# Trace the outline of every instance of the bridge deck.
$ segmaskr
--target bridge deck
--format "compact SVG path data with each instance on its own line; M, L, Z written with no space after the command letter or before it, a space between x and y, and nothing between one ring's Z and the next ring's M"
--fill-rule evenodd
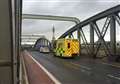
M99 60L95 60L87 58L81 58L83 57L72 59L65 59L57 57L55 57L51 54L46 54L40 53L36 51L30 51L29 54L30 55L39 63L47 69L59 82L59 83L64 84L119 84L120 82L120 67L119 65L115 65L106 63ZM47 75L43 75L43 78L41 72L44 72L36 69L34 68L38 66L34 64L29 61L31 60L29 56L27 57L28 53L25 57L25 60L29 62L25 64L29 67L28 70L28 76L32 76L29 79L31 83L29 84L38 84L34 82L37 80L39 80L39 84L41 80L41 82L44 82L48 80L48 82L44 84L48 84L53 83L49 78ZM43 79L39 79L41 76ZM46 77L44 78L44 76L47 76L47 79ZM39 72L39 76L38 74Z

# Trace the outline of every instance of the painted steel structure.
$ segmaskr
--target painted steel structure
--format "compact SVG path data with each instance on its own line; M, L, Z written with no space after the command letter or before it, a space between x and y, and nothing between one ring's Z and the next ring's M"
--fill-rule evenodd
M80 20L78 18L74 17L70 17L60 16L46 15L42 15L28 14L22 14L22 19L35 19L48 20L61 21L70 21L75 23L78 24L80 23ZM70 37L71 37L71 36L70 35Z
M22 0L0 0L0 10L2 11L0 14L0 39L1 37L0 46L0 84L18 84L19 82L19 69L20 61L19 63L20 57L19 59L20 53L20 47L21 37L20 39L21 33L21 22L22 16L21 18L22 8ZM89 55L90 54L95 58L98 52L102 42L102 44L104 44L106 55L108 55L109 59L116 59L116 54L117 56L116 49L116 23L120 26L120 5L117 6L102 12L82 22L76 21L75 22L75 23L79 23L72 28L64 33L60 38L65 38L65 37L70 35L71 36L74 31L77 31L77 33L79 41L83 40L85 44L85 45ZM90 45L87 41L83 30L84 25L85 26L88 25L90 26ZM107 44L107 43L104 38L108 29L108 26L110 26L110 48ZM97 21L101 20L101 19L105 18L106 20L104 25L102 29L102 31L100 31L100 29L98 26ZM95 49L94 33L95 31L98 37L98 43ZM71 21L72 20L68 20L66 21ZM43 38L42 41L44 41ZM65 19L65 17L63 18ZM65 21L67 20L63 20Z
M43 35L33 35L25 34L27 35L22 35L21 38L21 44L29 44L30 43L35 44L36 40L40 38L45 38L45 36Z
M83 21L76 25L72 28L67 31L58 38L64 38L68 36L68 35L72 35L73 32L78 31L78 39L80 40L82 39L85 44L88 54L91 54L95 59L98 52L102 42L102 45L103 43L105 49L104 49L110 60L114 60L120 58L116 53L116 22L119 26L120 28L120 13L119 15L120 9L120 5L118 5L114 7L104 11L92 17L88 18L88 19ZM90 29L90 43L88 43L84 33L86 32L83 31L83 27L87 26L88 25ZM108 31L108 26L110 26L110 48L107 44L104 38L106 34L107 29ZM100 31L100 27L99 29L97 22L98 21L102 19L106 19L106 20L103 27L102 26L102 31ZM98 38L98 45L97 43L96 47L95 49L94 33L95 32L97 34Z
M1 10L0 17L0 40L1 38L0 45L0 84L18 84L19 82L19 58L20 52L19 54L20 48L20 39L21 23L21 17L22 5L22 1L20 0L0 0L0 12Z
M42 15L28 14L22 14L22 18L23 20L26 19L37 19L44 20L48 20L61 21L68 21L73 22L77 24L81 23L80 22L80 20L78 18L74 17L70 17L60 16L46 15ZM70 35L69 37L71 37ZM52 43L53 43L53 42L52 41Z
M80 22L80 20L78 18L74 17L70 17L60 16L46 15L42 15L28 14L23 14L22 17L24 19L37 19L48 20L52 20L56 21L54 20L59 21L71 21L76 23L77 24L81 23Z
M39 38L36 42L34 46L34 47L36 50L40 50L41 47L48 47L50 51L51 49L51 43L48 39L44 38Z

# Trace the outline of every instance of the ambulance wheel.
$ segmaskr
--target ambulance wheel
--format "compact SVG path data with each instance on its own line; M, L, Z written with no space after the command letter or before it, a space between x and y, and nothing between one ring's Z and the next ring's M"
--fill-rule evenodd
M54 52L53 55L55 57L57 57Z
M62 57L62 54L60 54L60 57Z

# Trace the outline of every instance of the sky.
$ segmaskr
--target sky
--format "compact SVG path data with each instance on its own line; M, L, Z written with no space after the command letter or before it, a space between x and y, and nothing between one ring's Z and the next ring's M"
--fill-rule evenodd
M31 14L48 15L63 16L76 17L80 19L80 21L82 21L94 15L107 9L115 6L119 4L120 4L120 0L23 0L23 14ZM54 24L55 30L55 37L57 38L66 31L71 28L75 25L75 23L66 21L58 21L42 20L24 19L22 25L22 34L34 34L45 35L47 39L51 40L52 38L52 30ZM87 36L90 36L88 35L90 34L86 33ZM90 31L88 30L83 30L86 31ZM117 33L120 34L120 32Z

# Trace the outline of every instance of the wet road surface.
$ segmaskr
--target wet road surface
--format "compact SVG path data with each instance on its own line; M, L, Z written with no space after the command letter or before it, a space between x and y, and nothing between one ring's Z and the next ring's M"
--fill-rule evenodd
M40 53L36 51L32 51L30 52L33 57L34 58L41 64L53 75L62 83L60 84L120 84L120 67L118 66L114 67L116 66L107 65L107 64L100 61L91 59L81 58L80 57L72 59L67 59L56 57L55 58L52 54L48 54Z

